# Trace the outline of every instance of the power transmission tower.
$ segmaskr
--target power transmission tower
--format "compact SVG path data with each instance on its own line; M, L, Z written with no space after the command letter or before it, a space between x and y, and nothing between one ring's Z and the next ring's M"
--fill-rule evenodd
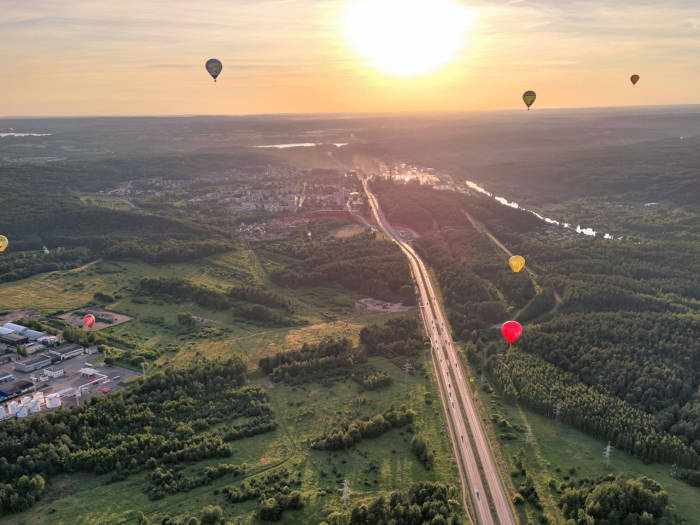
M407 377L411 372L412 372L413 368L411 364L407 361L406 361L402 367Z
M558 401L554 409L554 412L556 420L559 421L561 413L562 405L561 401Z
M526 439L526 443L531 445L533 437L533 433L531 428L529 425L527 428Z
M605 465L608 466L610 465L610 459L612 448L613 448L610 442L608 442L603 455Z
M343 503L347 505L349 503L350 497L350 491L348 481L345 479L343 482L343 488L342 499Z

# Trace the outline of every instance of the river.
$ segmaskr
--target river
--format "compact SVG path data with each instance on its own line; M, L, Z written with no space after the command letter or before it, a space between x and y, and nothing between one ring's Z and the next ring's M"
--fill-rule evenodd
M574 228L571 223L559 221L551 218L545 217L534 211L523 207L513 201L509 201L503 197L497 196L475 183L467 180L465 182L468 187L473 190L486 195L494 199L501 204L507 206L525 211L535 216L546 223L569 229L584 235L594 237L600 236L605 239L614 239L614 236L608 233L604 233L598 232L591 228L578 225Z

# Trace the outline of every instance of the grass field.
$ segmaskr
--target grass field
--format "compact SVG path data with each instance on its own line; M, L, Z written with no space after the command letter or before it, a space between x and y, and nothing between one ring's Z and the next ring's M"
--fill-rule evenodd
M308 288L293 290L278 287L270 282L263 267L274 267L276 262L265 257L261 259L251 250L242 250L209 257L193 263L154 265L131 261L108 262L97 261L72 270L51 272L23 280L1 284L2 309L30 309L46 316L83 307L91 301L96 291L114 296L115 302L106 305L108 309L131 316L135 319L123 325L106 328L102 332L116 335L146 349L175 345L179 348L176 356L165 356L157 362L161 365L169 359L186 360L191 352L199 351L208 356L221 358L236 352L245 357L249 365L256 365L259 358L282 348L320 339L325 336L345 336L356 339L359 331L365 324L389 318L387 314L357 310L354 305L359 296L339 288ZM197 284L225 291L234 285L262 285L294 302L296 316L306 322L308 326L294 327L265 326L234 316L231 310L219 311L201 307L189 302L173 303L139 295L138 284L142 278L176 277L189 280ZM177 321L177 314L184 311L214 321L211 325L216 332L200 335L183 332Z
M302 492L307 503L303 511L287 512L280 523L320 523L334 510L342 510L341 491L343 478L350 483L352 502L373 498L382 493L406 488L416 481L429 480L457 484L456 467L452 460L451 448L444 432L444 418L439 403L425 404L424 393L430 391L434 400L438 397L433 378L417 371L408 377L397 365L382 358L372 358L371 365L390 374L394 382L387 389L362 393L354 382L344 381L327 388L312 383L300 388L272 383L260 374L253 374L251 381L267 387L279 429L273 432L235 442L233 456L224 460L210 460L188 464L186 471L197 471L205 466L221 463L247 463L249 467L246 477L252 477L262 472L284 466L302 474ZM206 504L218 504L224 509L226 519L239 523L255 523L256 501L235 504L227 503L220 489L237 484L244 478L225 477L208 486L154 501L149 500L143 490L146 480L143 472L116 483L108 483L109 476L74 475L57 477L51 481L45 498L31 510L5 519L6 525L90 525L135 523L135 512L141 510L156 524L166 515L193 516ZM410 449L411 434L405 429L395 429L375 439L364 440L349 450L332 452L310 450L307 441L338 425L340 421L371 415L404 404L416 411L415 429L425 434L436 455L435 468L428 470L416 460ZM376 469L368 470L374 464Z
M342 239L343 238L348 238L360 234L366 230L366 226L358 224L352 224L340 228L333 232L334 237Z
M511 468L515 470L513 457L522 449L524 453L523 465L529 475L533 476L542 503L549 515L559 519L554 523L565 523L556 504L560 498L558 492L547 487L550 479L554 479L557 486L572 479L577 481L583 478L593 479L609 474L623 474L632 478L646 476L658 481L669 494L670 502L679 516L685 519L685 523L696 525L700 522L700 489L692 487L671 477L671 464L646 464L621 451L613 450L609 467L604 464L603 455L606 443L591 437L567 425L506 402L496 394L481 393L490 413L505 419L512 428L496 425L503 454L510 463ZM530 507L521 506L521 518L533 514L534 510ZM528 444L526 438L527 425L532 429L532 443ZM516 488L525 478L518 475L514 480Z

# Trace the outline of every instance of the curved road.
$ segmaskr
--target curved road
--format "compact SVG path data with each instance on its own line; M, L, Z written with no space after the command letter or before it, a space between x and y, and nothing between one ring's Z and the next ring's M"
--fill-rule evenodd
M457 444L457 455L467 475L471 499L477 514L478 523L488 525L499 523L503 525L513 525L517 524L498 473L497 467L477 413L451 337L427 270L423 262L410 245L404 242L385 218L375 197L369 189L367 179L363 179L363 186L376 220L386 235L396 242L407 257L419 292L419 304L426 329L431 341L433 362L439 373L438 378L442 385L441 394L455 434L453 442ZM496 513L497 521L494 521L469 434L470 429Z

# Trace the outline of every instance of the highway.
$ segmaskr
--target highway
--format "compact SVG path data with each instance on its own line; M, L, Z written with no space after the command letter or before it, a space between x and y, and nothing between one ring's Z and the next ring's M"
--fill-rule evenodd
M431 342L433 362L437 371L441 394L454 434L452 441L457 458L467 479L462 478L462 483L468 482L469 493L479 524L515 525L516 522L475 407L454 345L427 270L422 260L408 243L404 242L383 215L376 198L369 189L367 180L363 178L363 186L376 221L387 236L397 244L407 257L418 289L421 314ZM469 435L470 430L494 506L497 520L492 513Z

